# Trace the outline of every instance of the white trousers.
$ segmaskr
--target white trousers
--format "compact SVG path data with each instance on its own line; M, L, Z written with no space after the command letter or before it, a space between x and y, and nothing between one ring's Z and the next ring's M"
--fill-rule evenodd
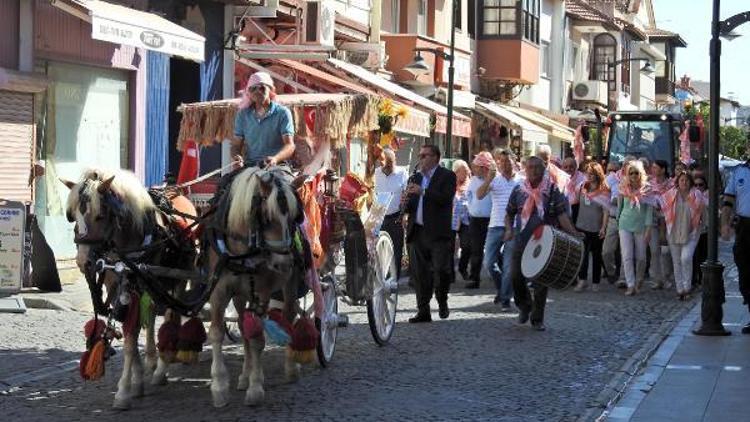
M672 261L670 255L670 249L667 247L662 248L660 241L659 230L658 226L654 226L652 229L650 240L649 240L650 262L649 272L651 281L660 284L665 284L670 282L672 265Z
M646 253L646 249L645 232L636 233L625 230L619 230L619 234L622 262L622 267L624 272L627 285L630 289L636 285L636 264L639 268L642 272L641 268L645 269ZM638 274L640 278L644 274Z
M687 243L678 245L676 244L670 244L671 253L674 271L674 275L677 292L686 293L690 291L691 287L693 267L693 255L700 237L691 235Z

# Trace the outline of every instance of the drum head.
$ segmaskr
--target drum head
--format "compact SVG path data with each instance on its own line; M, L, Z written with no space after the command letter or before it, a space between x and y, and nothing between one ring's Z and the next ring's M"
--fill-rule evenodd
M551 226L544 226L542 236L538 239L531 237L526 246L522 255L521 268L523 276L527 278L532 279L540 275L548 263L553 249L554 241L554 234Z

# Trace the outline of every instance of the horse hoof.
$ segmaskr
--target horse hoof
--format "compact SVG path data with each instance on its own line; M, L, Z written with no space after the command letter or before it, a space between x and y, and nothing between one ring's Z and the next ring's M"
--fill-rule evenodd
M157 386L162 386L167 384L167 378L166 374L156 374L156 373L152 376L151 380L151 384Z
M244 375L240 375L238 379L237 388L237 390L243 391L248 389L249 381L248 376Z
M139 383L141 384L133 384L131 393L133 397L143 397L144 395L144 391L145 391L143 383Z
M244 403L247 406L256 406L260 404L264 401L265 393L263 387L259 386L249 387L246 393Z
M128 410L130 407L130 400L128 399L121 399L116 397L114 400L113 405L113 409L118 410Z
M212 390L212 394L213 404L215 408L221 408L226 406L229 402L229 395L227 391L216 391Z
M295 363L294 362L293 366L286 368L285 374L287 383L295 383L299 381L301 377L301 370L299 365Z

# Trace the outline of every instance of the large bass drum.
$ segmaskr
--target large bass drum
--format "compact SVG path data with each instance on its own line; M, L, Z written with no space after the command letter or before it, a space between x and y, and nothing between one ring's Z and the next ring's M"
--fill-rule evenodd
M523 251L521 267L523 276L530 280L550 288L563 289L567 288L575 281L583 259L583 245L579 239L547 225L543 226L542 234L539 238L531 237Z

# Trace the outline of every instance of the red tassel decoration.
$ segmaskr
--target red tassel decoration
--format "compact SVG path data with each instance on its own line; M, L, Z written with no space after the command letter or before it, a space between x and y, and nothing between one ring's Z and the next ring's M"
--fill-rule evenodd
M319 333L317 329L310 319L306 317L301 317L295 322L292 333L292 339L286 352L298 363L304 364L313 362L315 359L315 352L319 339Z
M262 322L258 316L253 312L249 311L245 311L243 317L242 332L245 339L249 341L250 340L259 338L263 336L263 326Z
M176 360L177 346L179 335L180 327L179 323L172 320L167 320L160 326L157 336L157 349L158 347L160 357L167 363L171 363Z
M292 324L283 316L283 312L279 309L270 309L268 312L268 318L275 322L287 332L291 337L293 329Z
M134 292L130 292L130 301L128 305L128 309L127 314L122 326L123 334L127 337L135 333L139 326L140 297L138 293Z
M198 356L207 337L205 329L201 320L197 318L191 318L180 327L179 334L179 338L177 346L178 350L176 358L183 363L194 364L198 362Z

